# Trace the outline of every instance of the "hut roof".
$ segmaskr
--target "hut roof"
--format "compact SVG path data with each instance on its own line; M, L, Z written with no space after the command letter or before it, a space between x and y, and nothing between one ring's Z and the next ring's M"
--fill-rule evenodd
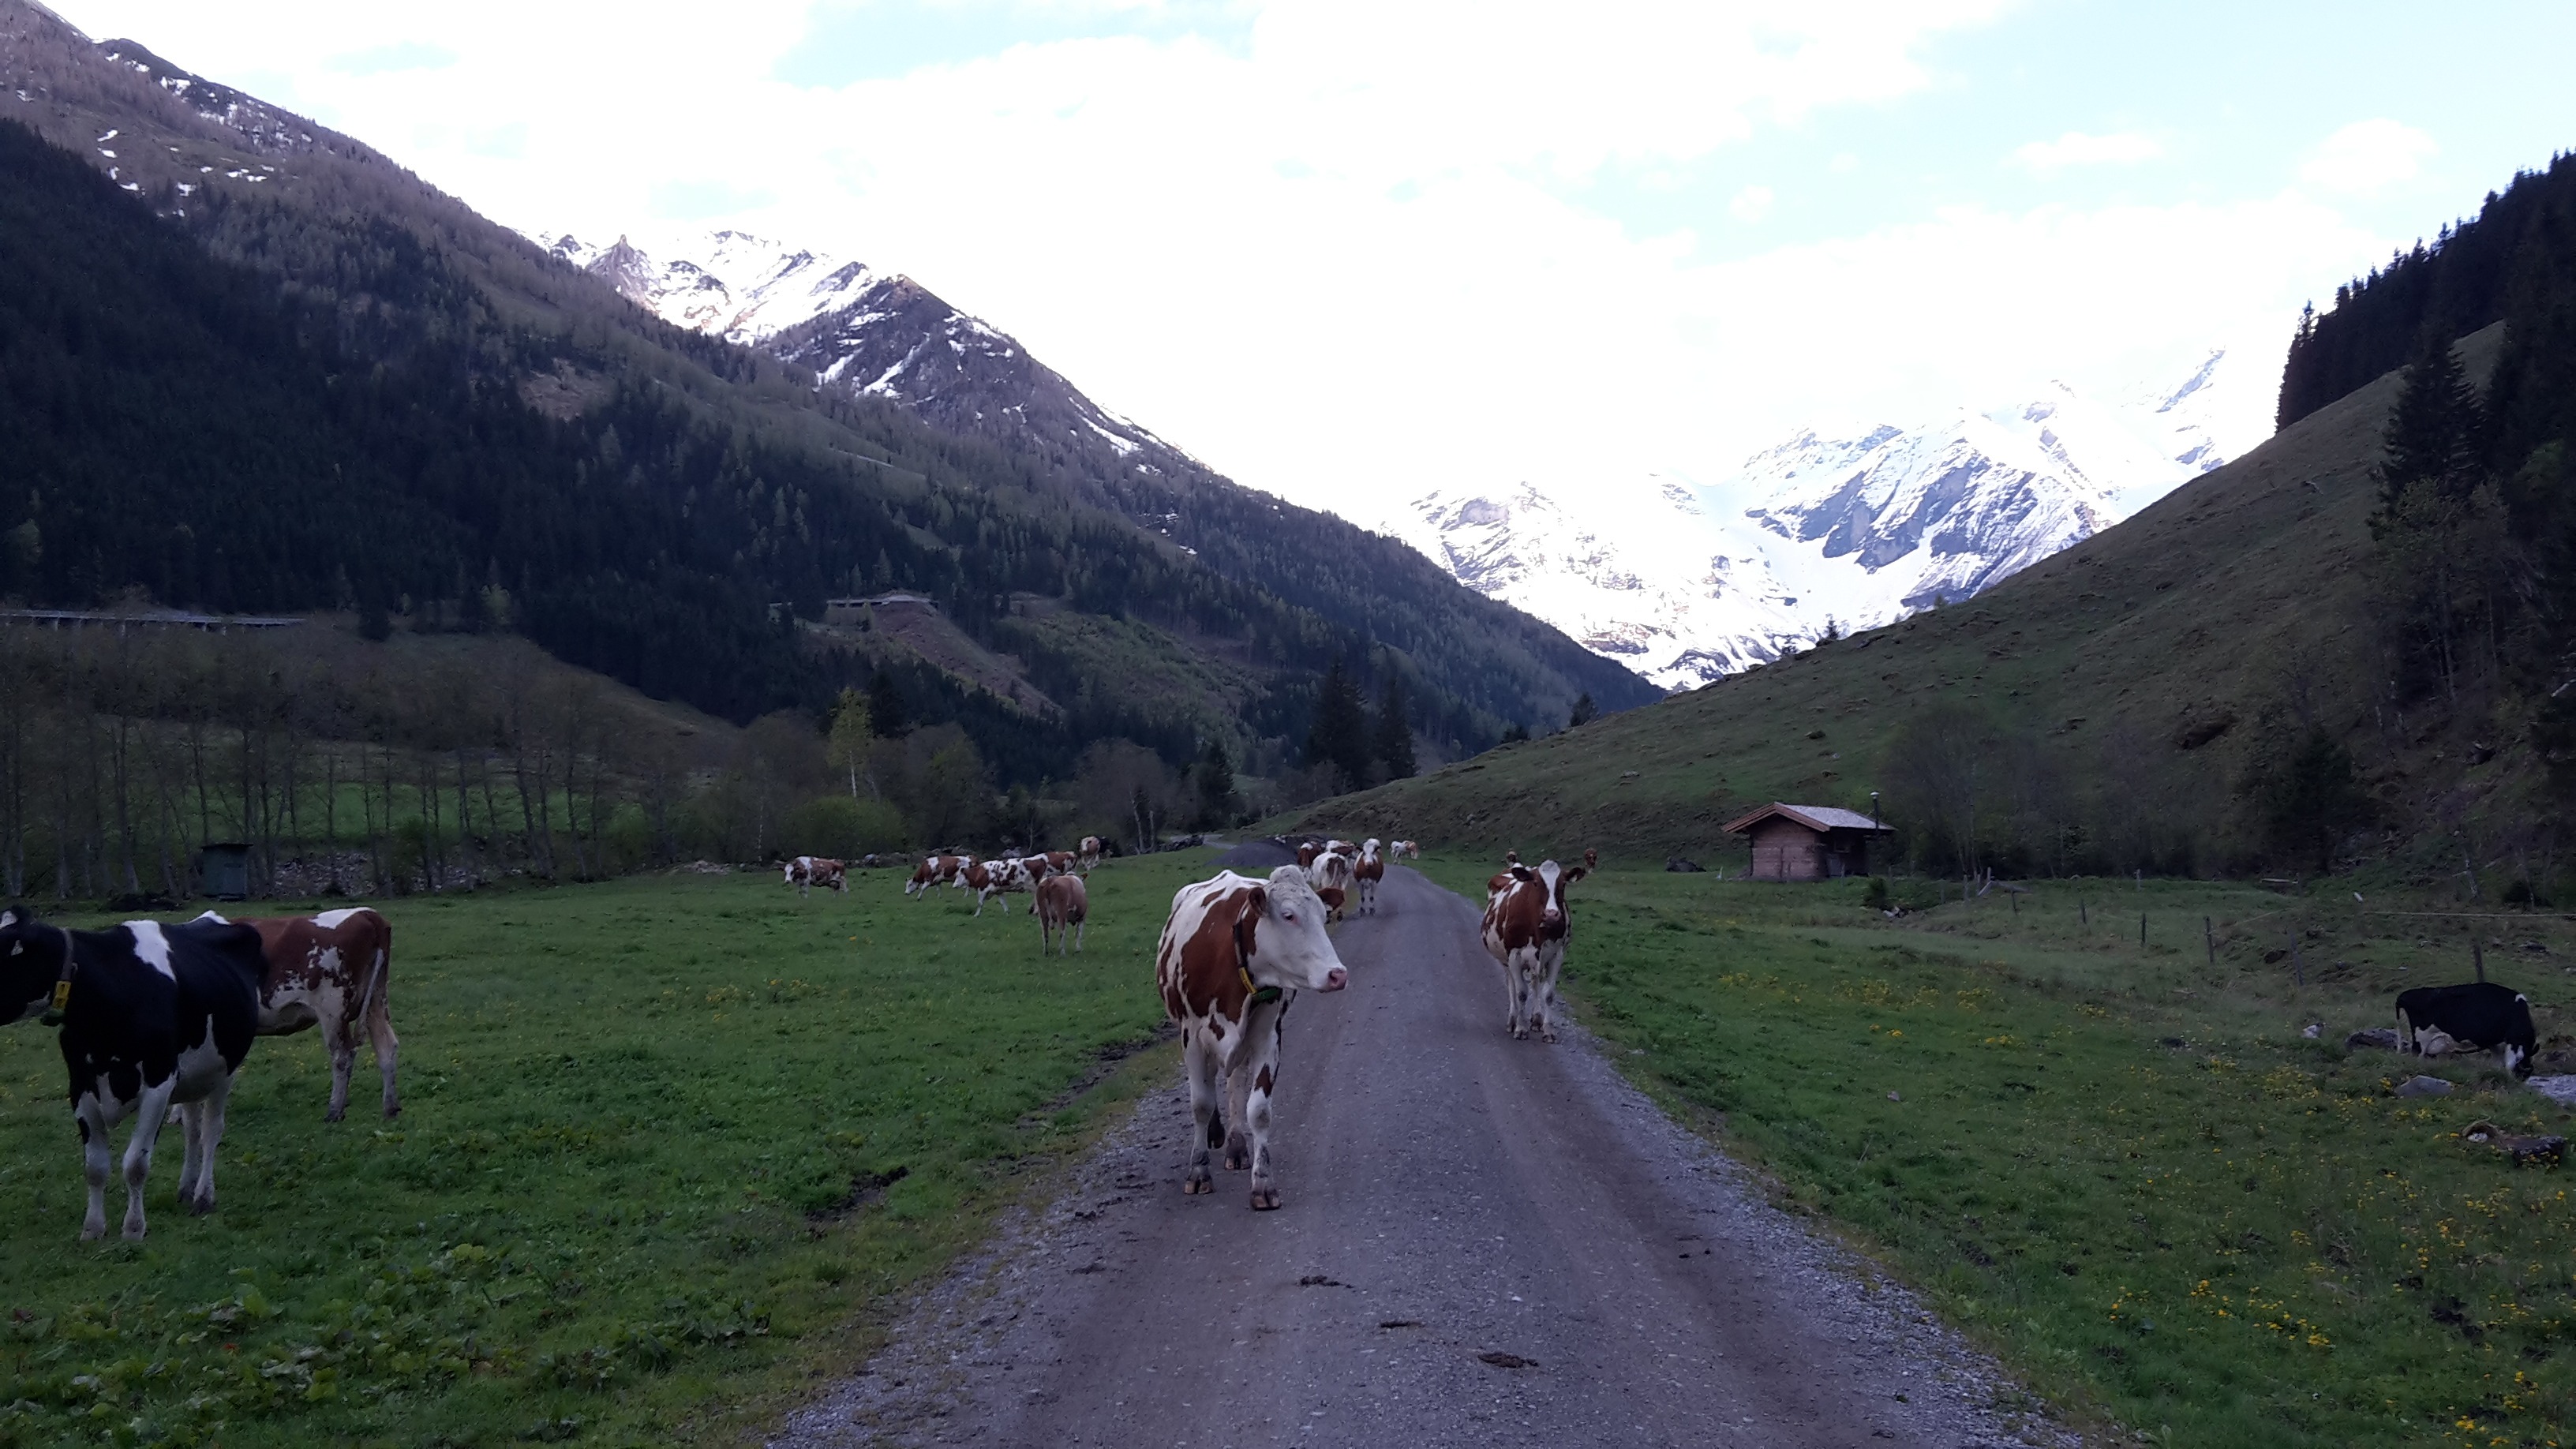
M1893 831L1862 813L1830 806L1800 805L1774 802L1758 808L1723 827L1727 833L1744 833L1763 821L1776 816L1787 819L1821 833L1838 829L1850 829L1889 835Z

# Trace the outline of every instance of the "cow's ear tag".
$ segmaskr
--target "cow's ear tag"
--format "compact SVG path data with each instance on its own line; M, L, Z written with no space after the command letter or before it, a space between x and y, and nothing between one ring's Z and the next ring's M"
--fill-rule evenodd
M69 979L58 979L54 986L51 999L51 1011L60 1012L67 1008L70 983Z
M1283 993L1281 988L1275 985L1264 985L1257 988L1251 995L1250 1000L1255 1004L1265 1004L1279 1000Z

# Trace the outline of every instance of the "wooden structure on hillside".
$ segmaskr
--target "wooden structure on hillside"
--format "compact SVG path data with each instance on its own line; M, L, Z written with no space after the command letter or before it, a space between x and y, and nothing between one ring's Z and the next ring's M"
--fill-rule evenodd
M1868 853L1870 840L1894 833L1868 816L1841 808L1771 802L1726 825L1727 833L1748 836L1752 849L1752 879L1794 881L1831 879L1869 874Z

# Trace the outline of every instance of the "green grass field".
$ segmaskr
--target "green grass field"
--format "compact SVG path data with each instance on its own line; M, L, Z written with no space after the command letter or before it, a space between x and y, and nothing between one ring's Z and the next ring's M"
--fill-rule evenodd
M1617 870L1577 883L1569 996L1630 1071L1681 1114L1772 1175L1781 1200L1880 1256L2053 1401L2195 1449L2398 1444L2560 1445L2576 1417L2576 1215L2562 1170L2518 1169L2453 1134L2480 1117L2512 1130L2568 1133L2568 1114L2481 1064L2436 1066L2463 1089L2448 1098L2398 1099L2389 1089L2416 1069L2390 1052L2342 1049L2347 1030L2389 1024L2394 989L2470 978L2461 921L2358 914L2358 908L2229 886L2095 881L2038 885L2015 905L2000 893L1890 922L1861 904L1862 881L1795 887ZM2563 1032L2576 925L2547 915L2482 921L2491 975L2533 995L2544 1042ZM1433 859L1434 876L1478 898L1488 862ZM2296 986L2286 951L2296 930L2308 986Z
M565 1440L601 1445L744 1441L825 1375L852 1367L872 1344L891 1298L979 1241L995 1212L1086 1138L1104 1111L1171 1067L1168 1050L1145 1050L1160 1023L1149 957L1176 885L1209 873L1197 852L1104 865L1094 876L1088 951L1068 962L1039 956L1037 925L1025 914L974 920L956 891L908 902L894 872L853 873L851 893L799 900L768 875L650 877L592 886L386 903L397 940L392 999L403 1051L403 1116L383 1122L370 1058L361 1052L348 1122L325 1124L328 1066L313 1034L259 1042L237 1087L218 1173L219 1211L200 1221L176 1209L179 1134L164 1133L147 1199L152 1233L142 1245L76 1242L85 1187L53 1035L30 1023L0 1034L0 1444L476 1445Z

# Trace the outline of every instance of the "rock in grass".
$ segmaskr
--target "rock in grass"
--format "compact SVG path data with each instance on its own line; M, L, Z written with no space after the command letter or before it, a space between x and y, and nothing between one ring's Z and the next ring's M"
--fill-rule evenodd
M2488 1145L2504 1153L2518 1166L2537 1164L2555 1167L2563 1162L2567 1143L2565 1136L2512 1134L2503 1132L2490 1122L2482 1120L2472 1123L2458 1134L2466 1141Z
M1698 873L1704 871L1704 867L1697 863L1677 855L1668 858L1665 868L1668 873Z
M2345 1038L2344 1044L2347 1049L2375 1048L2389 1050L2397 1050L2399 1043L2398 1034L2394 1028L2374 1028L2353 1031Z
M2454 1089L2454 1084L2444 1079L2418 1074L2397 1087L2394 1094L2401 1097L2448 1096Z

